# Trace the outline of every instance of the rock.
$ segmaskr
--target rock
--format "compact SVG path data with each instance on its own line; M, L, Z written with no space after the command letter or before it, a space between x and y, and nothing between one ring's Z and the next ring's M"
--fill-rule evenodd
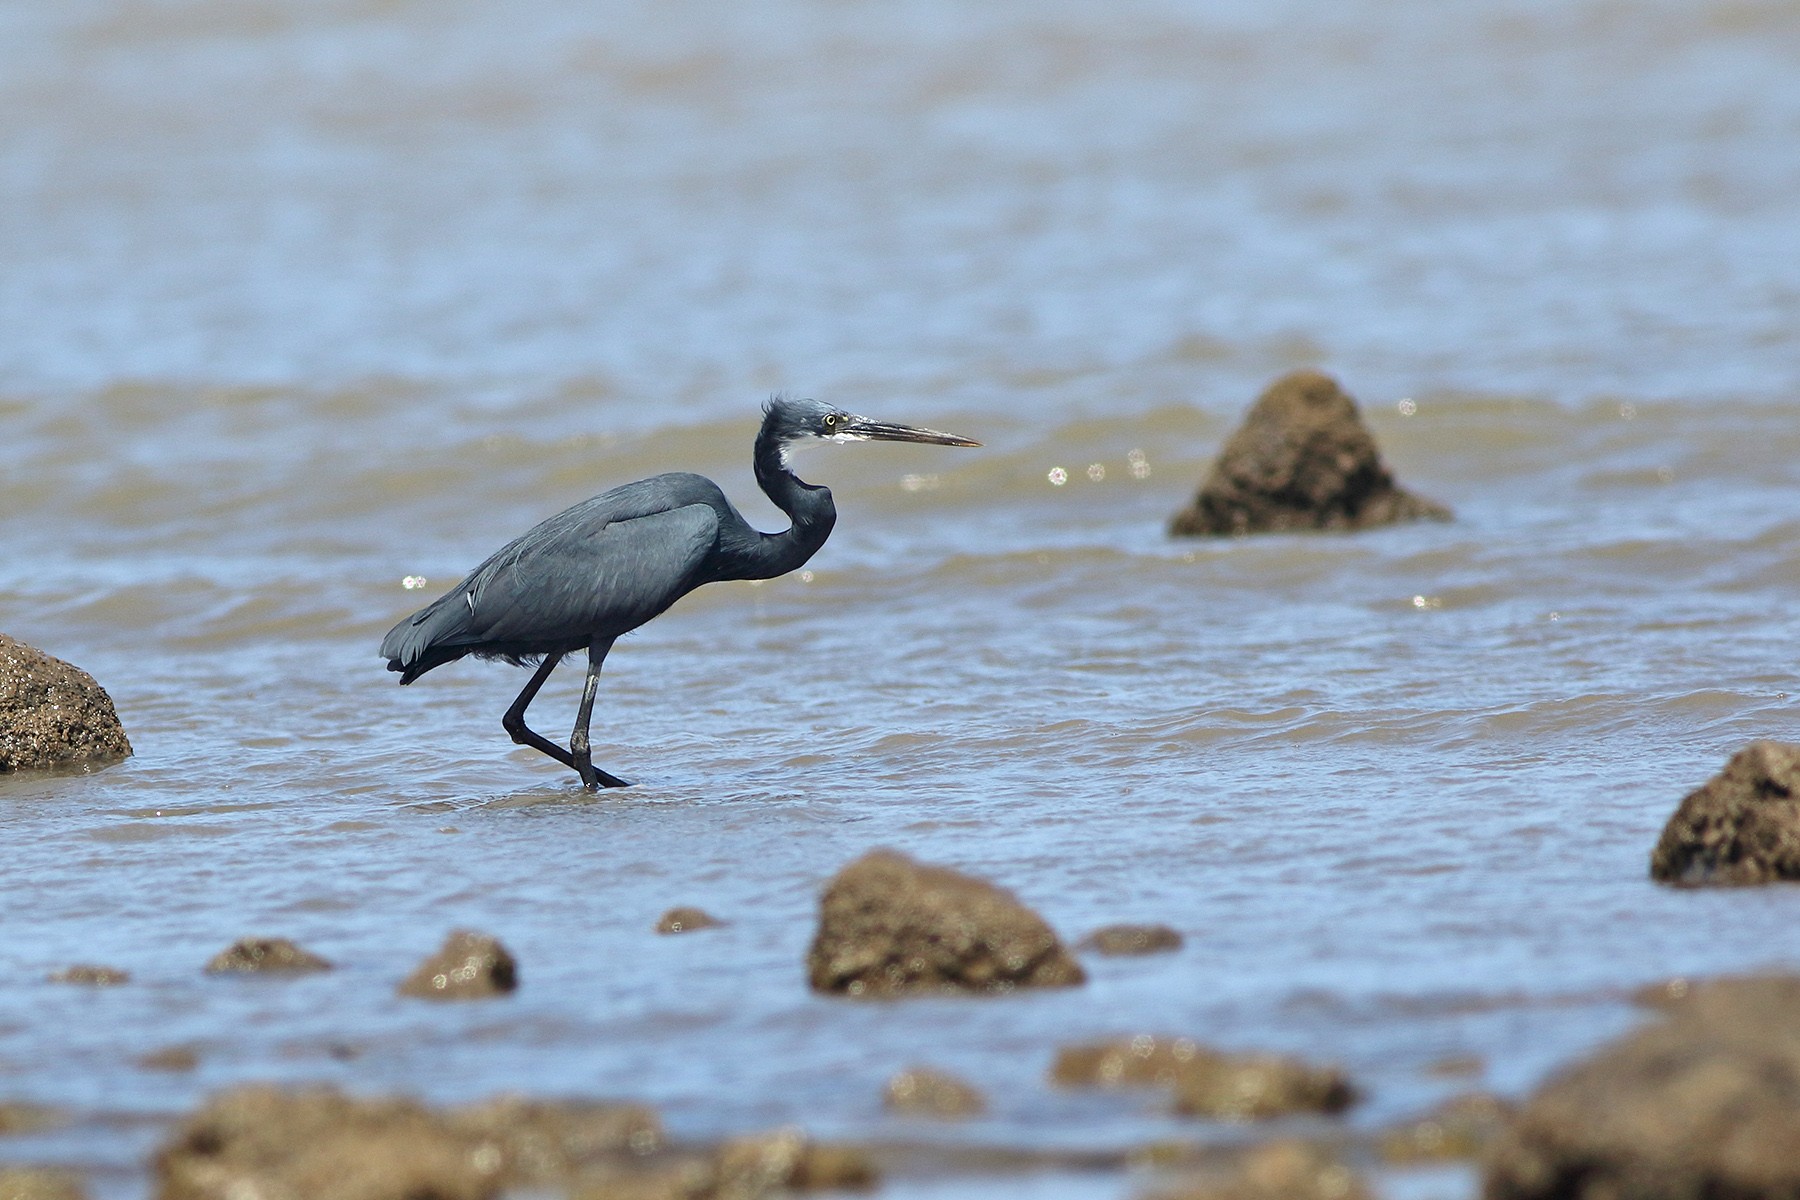
M838 1192L871 1188L878 1178L869 1157L857 1148L816 1143L796 1131L786 1130L771 1134L735 1139L711 1151L678 1153L639 1163L617 1162L583 1174L571 1194L571 1200L779 1200L796 1192L819 1190Z
M217 1095L183 1125L155 1158L159 1200L233 1200L250 1195L290 1200L482 1200L521 1188L561 1188L590 1164L629 1161L658 1149L663 1137L652 1112L635 1105L554 1104L505 1099L463 1109L433 1110L408 1099L355 1099L330 1088L280 1089L251 1085Z
M285 1092L269 1087L251 1085L217 1096L185 1123L154 1159L158 1200L237 1200L251 1195L300 1200L491 1200L501 1194L506 1156L500 1143L461 1135L440 1118L410 1100L355 1100L326 1087Z
M244 938L236 942L209 961L205 969L207 973L217 974L236 973L302 973L329 970L332 964L285 938Z
M99 987L120 985L129 981L130 975L126 971L105 966L80 964L68 967L50 974L47 978L48 982Z
M1145 1200L1369 1200L1370 1191L1351 1169L1323 1149L1295 1139L1283 1139L1249 1148L1230 1171L1201 1174L1146 1194Z
M1103 927L1091 933L1078 944L1078 948L1085 949L1107 956L1130 956L1145 955L1178 950L1183 944L1182 936L1172 928L1158 924L1120 924Z
M1069 986L1082 983L1086 976L1047 924L1003 889L948 869L921 864L893 851L876 850L846 867L830 882L822 898L820 924L808 956L809 983L816 990L865 997L887 997L928 992L955 991L1002 993L1023 987Z
M1353 530L1418 519L1450 520L1449 509L1399 488L1381 459L1375 441L1363 424L1355 403L1330 376L1304 369L1277 379L1251 407L1242 426L1229 438L1191 505L1171 519L1170 534L1219 536L1294 530Z
M453 932L439 951L422 962L398 988L400 995L439 999L476 999L508 994L517 988L516 963L511 954L494 938L465 930Z
M63 1124L69 1118L62 1110L25 1101L0 1101L0 1135L12 1135L36 1132Z
M197 1050L188 1046L170 1046L141 1056L136 1061L136 1065L145 1070L181 1073L194 1070L198 1067L200 1059Z
M71 665L0 634L0 772L101 766L127 758L133 753L109 696L90 675Z
M1312 1066L1289 1058L1262 1054L1228 1054L1188 1040L1141 1036L1068 1047L1059 1050L1051 1068L1051 1082L1067 1087L1158 1087L1170 1091L1179 1114L1230 1120L1260 1119L1300 1112L1335 1113L1351 1105L1356 1093L1345 1076L1334 1068Z
M696 931L720 926L724 924L703 910L695 907L676 907L667 911L658 921L654 931L660 934L672 934Z
M1651 857L1650 872L1652 879L1682 885L1766 883L1775 880L1800 878L1800 745L1760 740L1739 751L1714 778L1682 800L1665 827Z
M1619 1196L1642 1200L1699 1200L1721 1196L1745 1200L1800 1195L1800 1000L1800 976L1720 980L1687 990L1664 1005L1665 1018L1604 1047L1589 1058L1551 1078L1522 1108L1487 1156L1483 1193L1487 1200L1597 1200Z
M1380 1157L1391 1165L1476 1159L1494 1141L1512 1113L1512 1107L1497 1097L1480 1092L1450 1098L1420 1118L1381 1133L1378 1145Z
M85 1200L88 1194L79 1177L65 1171L39 1168L0 1168L0 1200Z
M900 1114L954 1120L980 1115L986 1107L984 1098L979 1090L955 1076L928 1068L910 1068L899 1073L889 1080L884 1091L884 1103L889 1110Z

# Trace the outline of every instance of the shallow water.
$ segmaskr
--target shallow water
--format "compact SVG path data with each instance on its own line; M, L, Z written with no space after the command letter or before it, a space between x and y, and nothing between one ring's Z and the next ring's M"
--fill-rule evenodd
M0 982L0 1096L71 1108L72 1125L0 1145L4 1158L80 1164L106 1196L143 1194L142 1160L170 1117L235 1080L324 1080L459 1101L506 1089L651 1101L682 1138L798 1123L821 1135L1105 1152L1164 1136L1245 1137L1156 1115L1146 1098L1060 1095L1044 1079L1055 1045L1099 1033L1163 1031L1341 1061L1369 1094L1347 1120L1368 1130L1472 1085L1515 1094L1635 1020L1623 992L1659 977L1792 964L1797 891L1669 892L1646 881L1648 850L1674 803L1751 737L1793 737L1800 480L1800 12L1770 3L1033 4L506 5L277 0L95 0L0 10L0 629L94 672L117 701L138 756L97 775L0 780L7 862ZM983 439L980 452L886 446L820 451L800 463L838 496L839 530L802 576L706 589L616 648L606 667L595 758L638 786L588 798L563 769L507 743L497 721L524 675L458 663L401 692L373 653L383 631L529 523L611 484L677 467L711 473L765 529L782 521L754 492L747 455L761 397L780 387ZM811 997L801 966L823 880L883 844L1011 886L1070 938L1115 920L1166 920L1188 938L1178 955L1089 962L1085 989L1003 1000L862 1005ZM1455 507L1458 521L1354 535L1178 544L1161 532L1248 401L1274 374L1312 363L1356 393L1402 482ZM520 957L523 988L506 1002L446 1008L395 999L392 985L454 925L495 933ZM989 1091L992 1115L946 1131L883 1115L881 1083L916 1061L960 1072ZM899 1179L889 1195L1124 1196L1139 1182L1115 1171ZM203 977L207 957L250 933L293 936L339 969L286 984ZM92 993L40 981L76 960L129 968L133 983ZM540 728L565 733L580 681L566 667L532 709ZM650 933L659 912L699 903L731 924L677 939ZM1472 1177L1456 1170L1384 1179L1393 1196L1468 1194ZM198 1050L192 1073L145 1071L134 1060L172 1044ZM1472 1080L1425 1070L1465 1054L1485 1064Z

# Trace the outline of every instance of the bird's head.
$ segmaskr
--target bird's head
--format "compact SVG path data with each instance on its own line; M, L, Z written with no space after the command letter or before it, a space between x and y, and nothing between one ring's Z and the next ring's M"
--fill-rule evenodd
M766 404L762 436L773 441L778 448L784 466L793 447L826 442L842 443L872 440L900 441L976 448L980 443L970 439L929 429L875 420L848 412L817 400L778 396Z

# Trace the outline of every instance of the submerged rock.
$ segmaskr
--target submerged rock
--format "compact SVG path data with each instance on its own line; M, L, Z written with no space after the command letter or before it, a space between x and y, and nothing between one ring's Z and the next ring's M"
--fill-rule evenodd
M1132 956L1153 954L1177 950L1184 944L1181 934L1164 924L1119 924L1104 927L1091 933L1078 944L1078 948L1109 956Z
M239 973L304 973L329 970L332 964L323 958L304 949L287 938L244 938L236 942L209 961L205 972L216 974Z
M1692 988L1664 1004L1666 1018L1627 1036L1552 1078L1526 1103L1489 1152L1484 1181L1485 1200L1572 1200L1630 1197L1636 1200L1699 1200L1718 1197L1749 1200L1800 1195L1800 1011L1800 976L1723 980Z
M1206 1172L1147 1192L1143 1200L1367 1200L1372 1194L1356 1173L1324 1149L1296 1139L1282 1139L1249 1148L1227 1171Z
M1007 992L1017 988L1067 986L1083 983L1086 976L1047 924L1003 889L948 869L921 864L896 852L876 850L846 867L830 882L822 898L820 924L808 956L809 983L816 990L863 997L886 997L933 991Z
M1383 1132L1378 1143L1379 1154L1386 1162L1400 1164L1477 1159L1497 1137L1512 1114L1512 1107L1497 1097L1483 1093L1472 1093L1451 1098L1421 1117Z
M659 920L655 928L656 933L671 934L696 931L720 926L724 924L700 908L683 906L669 909Z
M979 1090L953 1075L928 1068L910 1068L897 1074L887 1082L884 1092L884 1103L888 1110L906 1115L951 1120L963 1119L979 1115L986 1110L985 1099Z
M237 1200L245 1196L283 1200L482 1200L523 1193L611 1200L772 1200L793 1190L866 1187L876 1178L866 1154L850 1148L821 1145L794 1131L736 1139L712 1147L669 1148L655 1113L639 1105L529 1101L512 1096L468 1107L435 1109L404 1098L352 1098L332 1088L279 1089L255 1085L222 1092L186 1121L154 1158L159 1200Z
M0 772L108 765L130 756L132 751L108 693L89 675L78 668L0 634Z
M52 973L46 978L49 982L88 986L115 986L129 982L130 976L127 971L99 965L76 964Z
M1683 799L1667 823L1651 855L1650 874L1656 880L1683 885L1741 885L1800 878L1800 745L1758 740L1736 753L1717 776Z
M79 1177L69 1172L46 1168L14 1168L0 1168L0 1200L86 1200L88 1193Z
M1333 378L1315 371L1299 370L1276 380L1251 407L1242 425L1226 443L1191 505L1172 518L1169 533L1179 536L1219 536L1294 530L1353 530L1418 519L1448 520L1452 516L1446 507L1403 490L1396 484L1354 403Z
M1348 1079L1337 1068L1313 1066L1281 1055L1224 1053L1187 1039L1138 1036L1059 1049L1051 1069L1051 1082L1067 1087L1156 1087L1169 1091L1179 1114L1229 1120L1252 1120L1303 1112L1335 1113L1351 1105L1356 1094Z
M516 962L512 956L495 938L465 930L453 931L438 952L424 960L398 988L400 995L439 999L476 999L508 994L517 988Z

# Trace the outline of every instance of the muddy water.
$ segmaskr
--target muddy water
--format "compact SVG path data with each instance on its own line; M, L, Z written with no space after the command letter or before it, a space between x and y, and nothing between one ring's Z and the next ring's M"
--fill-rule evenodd
M1800 477L1800 16L1783 3L1125 4L450 5L366 0L88 0L0 9L0 629L87 667L112 690L139 756L99 775L1 781L0 1096L70 1109L72 1124L0 1144L6 1159L80 1164L105 1196L143 1194L142 1159L169 1117L234 1080L319 1080L461 1101L505 1089L653 1101L682 1137L798 1123L826 1135L1106 1152L1165 1135L1239 1136L1158 1116L1144 1101L1055 1094L1044 1079L1056 1043L1143 1028L1340 1061L1370 1093L1349 1122L1369 1129L1473 1084L1515 1093L1634 1019L1620 992L1668 975L1793 963L1800 893L1670 893L1645 881L1648 848L1675 801L1753 736L1794 736ZM597 760L638 786L595 798L498 729L520 673L459 663L401 692L373 654L383 630L530 522L613 483L675 467L712 473L768 529L746 462L758 401L778 387L983 438L986 450L850 447L800 460L840 501L841 525L805 576L708 588L614 650L596 724ZM1008 884L1071 937L1112 921L1166 921L1188 938L1177 955L1090 962L1086 989L1005 1001L857 1005L810 997L801 968L821 880L870 846L892 845ZM1361 400L1403 482L1457 508L1458 522L1358 535L1178 545L1161 534L1245 404L1274 373L1304 363L1334 371ZM516 998L452 1009L395 999L392 986L455 925L497 934L521 961ZM948 1132L882 1114L882 1082L915 1062L956 1071L989 1091L990 1115ZM1122 1196L1135 1181L1110 1171L896 1180L887 1195ZM245 934L292 936L339 968L289 983L204 977L205 960ZM77 960L130 969L128 986L89 991L39 981ZM566 668L532 711L555 734L572 719L579 672ZM730 925L673 939L651 931L670 905L699 904ZM1385 1177L1393 1194L1467 1195L1468 1174ZM195 1051L191 1072L136 1065L171 1046ZM1467 1055L1482 1071L1446 1080L1430 1064Z

